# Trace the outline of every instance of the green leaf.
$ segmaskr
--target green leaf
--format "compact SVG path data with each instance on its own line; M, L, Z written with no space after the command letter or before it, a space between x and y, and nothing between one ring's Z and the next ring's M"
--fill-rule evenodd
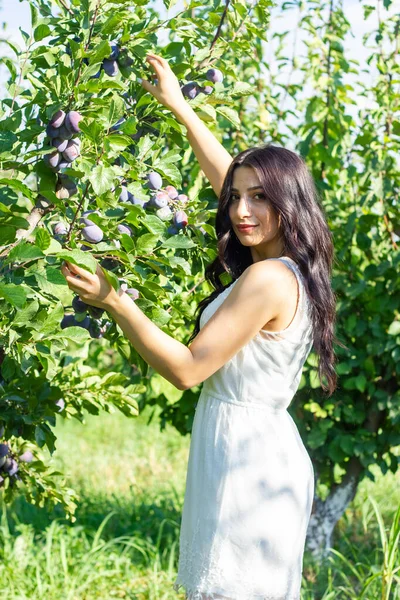
M97 63L99 63L104 59L109 57L111 53L111 49L110 44L107 40L104 40L98 44L91 52L88 52L89 60L90 65Z
M11 151L13 147L15 142L17 141L17 137L13 132L9 131L0 131L0 154L6 152Z
M117 151L121 151L128 147L132 142L131 138L127 136L119 134L114 134L107 136L104 140L104 146L107 153L114 150Z
M106 279L113 288L117 291L119 290L120 286L119 280L115 274L107 269L100 267L101 268Z
M136 250L137 254L145 254L149 253L154 249L157 244L159 237L156 235L150 234L145 234L139 237L136 241Z
M23 196L33 201L34 196L33 192L29 189L30 188L18 179L13 179L1 178L0 183L1 187L6 187L22 192Z
M46 267L47 268L42 267L38 269L32 270L32 274L35 278L40 289L44 292L52 295L57 298L60 298L67 286L67 284L64 275L61 273L60 268Z
M388 329L387 333L390 335L399 335L400 333L400 320L396 320L392 322Z
M0 283L0 298L4 298L7 302L11 304L17 308L21 308L25 305L27 298L27 294L25 290L20 286L12 283L8 284L4 284Z
M55 255L61 260L65 260L82 268L87 270L92 274L96 273L97 263L96 259L90 254L86 251L84 251L76 249L70 251L66 250L63 250Z
M34 38L36 42L40 41L51 34L51 30L49 26L46 24L39 24L34 31Z
M115 173L113 168L109 167L105 167L103 164L99 164L93 169L92 174L89 178L94 191L98 196L108 191L112 188L115 177Z
M18 326L24 325L32 321L39 309L39 304L36 299L29 303L28 303L26 307L17 311L15 317L13 321L13 326Z
M239 117L237 111L229 107L225 106L219 106L216 110L218 113L222 115L228 120L238 129L240 129L241 125Z
M86 341L91 339L88 330L82 327L76 326L70 326L63 329L55 335L51 335L47 336L47 339L66 338L74 342L78 343Z
M162 243L162 247L171 248L183 248L183 249L196 247L196 244L192 240L183 235L175 235L170 238L166 241Z
M124 114L126 108L125 103L122 97L115 95L113 95L110 102L109 107L107 118L107 126L110 127L116 123ZM130 137L128 142L132 143L131 142Z
M146 214L145 218L141 220L143 224L151 233L160 235L164 233L165 229L165 225L161 219L155 215L150 214Z
M51 333L58 329L59 326L64 315L64 308L61 303L57 303L52 309L47 312L46 320L43 322L42 326L37 328L38 333L46 334Z
M49 248L51 241L51 237L48 231L43 228L38 228L36 231L35 241L37 246L41 249L39 250L45 250Z
M241 96L245 96L253 94L256 90L255 86L242 81L236 81L233 86L233 88L229 91L230 95L238 94Z
M159 327L160 327L166 324L171 318L171 314L162 308L160 307L154 307L152 310L151 317L154 323Z

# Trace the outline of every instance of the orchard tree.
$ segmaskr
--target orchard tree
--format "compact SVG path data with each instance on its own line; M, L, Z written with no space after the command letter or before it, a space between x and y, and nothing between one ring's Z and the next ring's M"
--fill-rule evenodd
M193 5L163 23L148 3L63 0L30 0L32 32L22 32L26 48L7 42L16 57L1 59L10 72L6 98L1 102L0 281L1 340L0 351L0 485L7 503L23 488L28 500L39 505L61 503L72 520L77 496L46 463L45 448L53 453L57 444L53 429L58 415L83 421L85 411L95 415L102 409L111 412L117 408L130 418L138 414L139 400L147 397L154 374L104 311L86 304L70 291L60 270L63 259L95 273L97 261L116 290L123 285L132 299L155 324L182 340L192 324L193 306L205 295L200 286L205 265L215 257L215 238L210 203L216 199L209 187L192 193L179 168L184 157L181 149L188 145L184 127L138 84L138 76L149 78L152 72L145 61L147 51L157 49L157 32L166 26L174 39L163 49L180 81L182 94L206 118L216 119L217 113L237 122L234 105L255 87L237 79L234 63L255 47L244 25L257 29L268 16L269 0L260 1L254 14L241 3L215 9L209 5L195 18ZM88 364L93 344L112 349L131 366L127 373L100 370L101 356ZM183 405L177 425L184 434L191 430L194 406L188 412ZM230 33L226 40L221 34L223 26Z
M296 39L307 38L306 54L285 42L289 32L277 33L276 74L265 58L270 2L226 2L224 6L188 4L183 12L163 22L145 2L130 8L130 2L58 2L61 12L54 16L47 2L31 1L33 33L26 36L26 50L14 49L18 63L4 60L10 71L9 97L2 102L3 117L0 127L3 177L0 204L2 351L0 406L3 456L12 475L3 475L7 499L11 499L20 475L32 501L59 500L72 515L75 501L72 490L58 485L39 458L38 446L53 449L56 414L83 419L83 413L116 408L133 417L144 404L161 407L161 428L170 423L183 434L190 433L199 388L179 391L151 370L105 315L94 315L68 289L58 267L63 259L93 271L98 258L114 286L127 285L134 300L155 323L183 342L190 336L196 304L212 290L203 285L204 267L217 255L213 220L218 200L209 188L185 136L185 128L137 84L137 76L150 79L144 61L148 49L165 55L181 82L183 94L231 155L268 140L295 150L305 158L315 178L336 244L333 284L337 297L337 334L346 347L337 349L339 388L329 400L321 392L315 353L311 353L304 367L300 387L289 409L312 456L316 478L316 492L307 541L315 556L324 556L332 544L332 531L364 477L374 478L369 466L376 463L383 472L397 470L400 439L399 378L399 143L399 19L385 14L392 3L365 4L365 16L374 16L377 28L363 41L374 42L368 62L378 71L371 88L357 60L345 56L344 39L350 28L340 0L281 2L281 9L298 11ZM129 376L87 365L94 347L115 351L133 369ZM347 111L359 95L375 102L375 108L358 109L358 123ZM155 34L166 26L170 41L160 52ZM289 63L290 74L281 81L278 66ZM344 82L347 72L357 79L357 89ZM20 455L30 451L35 460L25 462ZM231 283L225 272L222 282Z

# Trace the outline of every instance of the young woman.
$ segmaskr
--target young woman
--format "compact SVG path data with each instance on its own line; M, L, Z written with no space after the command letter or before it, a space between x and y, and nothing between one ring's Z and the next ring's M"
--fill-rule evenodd
M333 253L332 240L310 172L302 158L290 150L269 144L248 149L232 158L183 98L178 81L165 58L150 53L147 58L158 80L157 86L143 80L141 85L170 110L186 126L188 138L200 165L219 198L216 222L218 257L206 268L206 277L216 290L198 305L199 314L188 347L169 336L152 323L124 292L118 295L106 281L100 268L95 275L68 263L62 269L69 286L86 302L107 309L139 353L157 372L183 390L204 382L196 408L193 424L180 535L179 571L173 590L184 588L187 600L299 600L305 539L314 496L314 473L312 463L287 409L299 385L303 366L313 346L319 358L318 371L323 389L332 395L336 387L334 343L335 299L330 282ZM218 276L226 271L232 275L233 282L224 288Z

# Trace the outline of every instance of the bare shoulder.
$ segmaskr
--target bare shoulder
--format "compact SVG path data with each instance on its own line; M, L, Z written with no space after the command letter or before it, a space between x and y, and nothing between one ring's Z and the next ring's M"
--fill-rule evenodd
M281 260L262 260L250 265L244 272L241 277L252 288L262 290L267 286L268 290L278 296L282 295L286 296L288 291L296 288L296 277L291 268Z

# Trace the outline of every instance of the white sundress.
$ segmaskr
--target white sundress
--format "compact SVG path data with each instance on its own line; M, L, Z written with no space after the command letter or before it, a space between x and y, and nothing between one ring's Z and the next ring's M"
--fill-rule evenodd
M180 534L179 569L173 588L177 592L184 587L186 600L299 600L306 533L311 514L314 492L314 472L312 463L295 424L287 409L299 385L304 363L312 348L312 332L309 314L309 300L305 291L302 275L296 263L289 256L266 260L281 260L295 273L299 286L299 298L295 317L286 329L279 332L267 332L262 330L231 359L204 382L196 407L192 430ZM200 329L209 320L233 288L236 280L206 307L201 316Z

